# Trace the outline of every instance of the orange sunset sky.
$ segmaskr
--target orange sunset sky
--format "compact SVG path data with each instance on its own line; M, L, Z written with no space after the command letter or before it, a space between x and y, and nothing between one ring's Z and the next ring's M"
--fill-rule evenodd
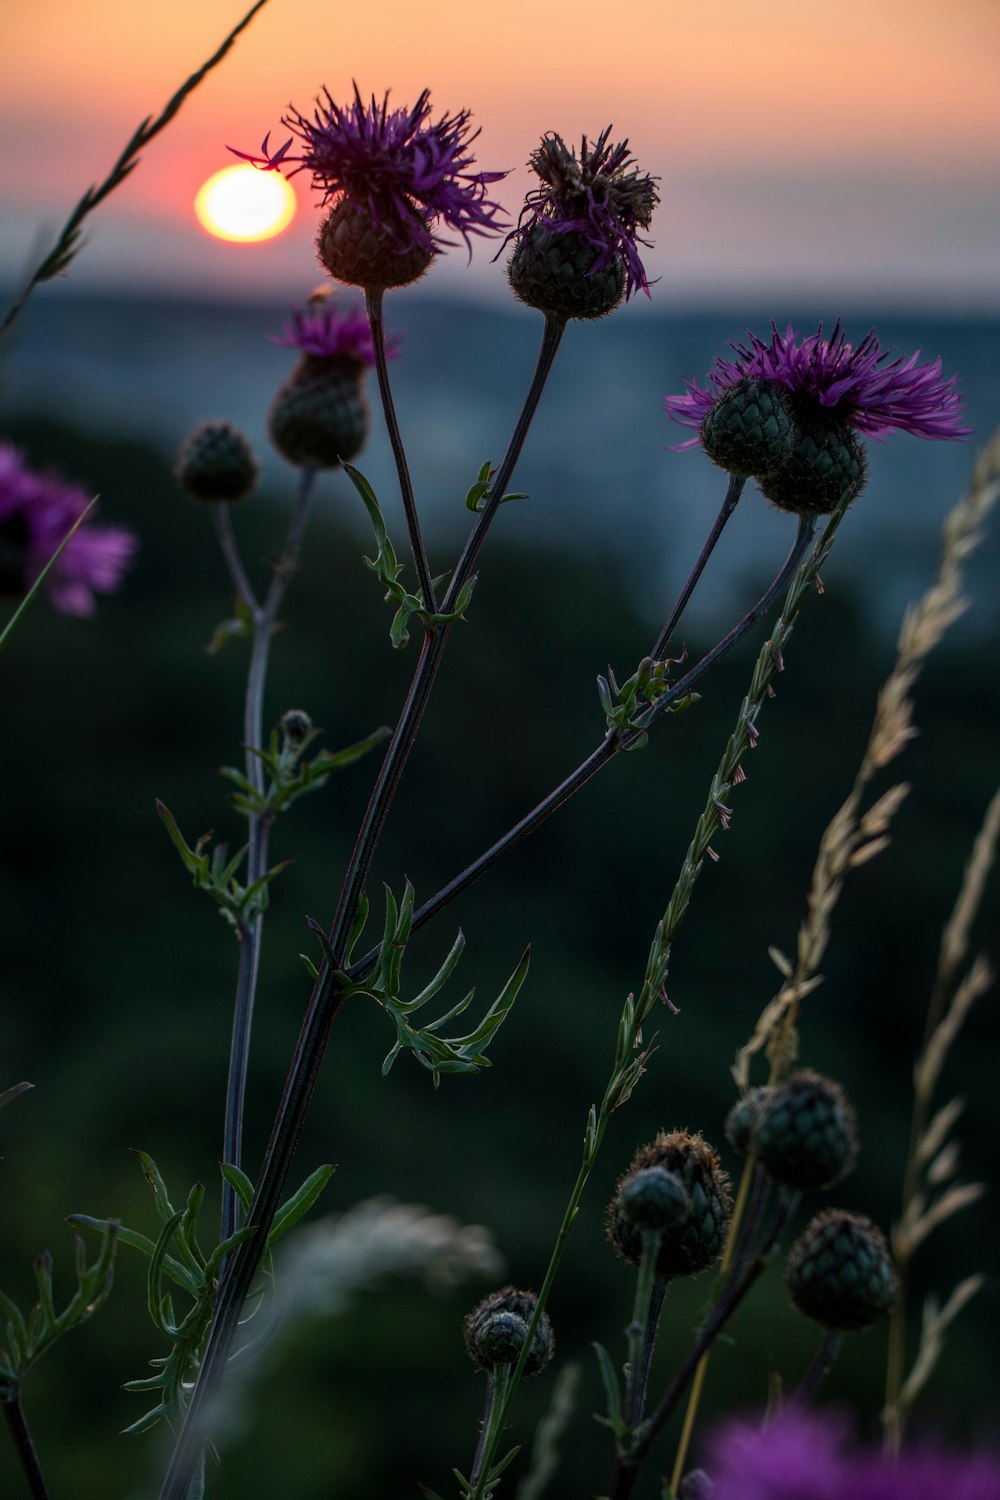
M528 181L522 164L542 131L594 135L610 120L662 186L648 271L662 279L654 295L669 305L760 295L773 288L832 289L855 299L1000 310L1000 0L632 0L632 4L528 0L490 6L446 0L391 0L347 5L326 0L272 0L146 156L133 176L90 220L88 247L71 275L75 284L295 297L318 277L310 245L317 217L304 175L295 180L301 208L290 230L278 240L250 246L213 241L196 225L191 202L204 178L230 161L226 144L256 151L266 130L282 142L281 114L290 101L306 112L321 84L345 99L355 76L364 92L392 87L395 104L409 104L426 85L438 110L470 107L483 130L475 149L481 167L516 169L496 194L515 213ZM102 177L138 120L156 111L247 9L240 0L0 0L0 125L2 129L0 279L15 282L44 230L54 231L87 184ZM482 246L469 270L461 249L435 270L435 290L487 295L503 293L503 278Z

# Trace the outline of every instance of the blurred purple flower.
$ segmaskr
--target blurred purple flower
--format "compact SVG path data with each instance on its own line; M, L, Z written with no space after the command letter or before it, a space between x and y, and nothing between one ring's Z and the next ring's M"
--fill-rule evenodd
M961 1454L934 1447L911 1451L894 1464L877 1449L854 1448L848 1444L848 1424L841 1414L827 1412L821 1415L792 1409L764 1430L744 1422L727 1423L716 1435L707 1466L714 1483L713 1500L849 1500L1000 1500L1000 1458L984 1453Z
M505 227L497 218L504 210L487 196L487 185L505 178L507 172L471 172L475 159L467 150L480 132L469 134L471 117L467 110L430 122L429 90L423 91L412 109L388 110L388 90L380 105L373 96L366 106L355 83L353 102L346 109L335 103L325 88L310 120L293 108L281 121L295 133L278 151L270 153L266 136L260 157L229 149L242 158L270 171L295 163L291 174L308 169L325 202L341 195L368 206L373 221L392 238L399 239L406 225L407 249L417 246L430 254L440 253L446 244L432 232L436 220L460 234L470 248L470 234L492 235ZM289 153L296 136L303 145L300 154Z
M960 425L962 395L955 387L956 377L942 379L940 359L918 365L920 351L888 362L892 350L883 350L873 328L856 347L846 340L839 319L829 340L822 337L822 324L814 335L801 336L790 324L782 334L773 323L769 343L750 332L745 343L731 343L736 360L718 356L704 389L689 381L687 394L665 398L665 409L679 424L698 429L719 397L741 381L754 378L774 381L791 395L793 415L807 418L824 414L833 420L842 421L877 440L896 429L927 439L955 440L968 436L972 430ZM677 447L697 446L698 437Z
M649 283L636 247L651 243L640 238L637 231L648 227L659 199L654 178L640 173L626 141L612 145L607 141L612 127L608 125L593 144L582 136L579 155L555 133L546 134L528 161L542 185L527 194L517 228L507 239L522 239L537 224L551 234L578 233L597 253L589 274L596 274L618 254L623 259L626 275L626 299L637 289L648 293Z
M0 442L0 594L22 595L37 577L88 504L89 498L84 491L53 476L29 469L17 447ZM66 613L85 617L95 609L94 592L114 592L137 546L137 539L128 530L84 524L69 542L45 582L53 605Z
M307 308L293 311L284 324L282 335L272 336L271 342L298 349L305 353L320 358L338 358L357 365L359 369L375 366L375 357L367 315L359 311L341 311L332 300L318 295L311 299ZM386 352L391 357L396 351L391 346Z

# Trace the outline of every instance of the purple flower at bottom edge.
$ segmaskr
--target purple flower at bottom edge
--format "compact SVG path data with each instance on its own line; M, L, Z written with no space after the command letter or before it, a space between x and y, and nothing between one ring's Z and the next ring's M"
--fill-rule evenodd
M714 1483L713 1500L1000 1500L1000 1457L984 1452L963 1454L936 1447L917 1448L904 1454L896 1464L885 1458L879 1448L859 1448L849 1444L849 1423L841 1412L819 1413L788 1410L766 1429L740 1420L725 1424L714 1436L706 1466Z
M829 340L822 337L822 324L814 335L802 336L790 324L782 334L773 323L770 342L749 333L745 343L731 343L736 359L718 356L704 389L689 380L687 394L667 397L663 405L670 416L682 425L699 429L718 398L741 381L755 378L774 382L789 394L800 418L811 412L844 422L875 440L896 429L927 439L957 440L970 435L971 429L960 425L962 397L955 384L956 377L942 379L940 359L919 365L919 353L890 360L891 349L882 350L874 328L855 347L846 338L838 321ZM677 448L697 446L697 436Z
M507 172L473 172L474 158L467 149L479 132L470 133L471 116L467 109L431 122L428 90L423 91L412 109L388 110L388 90L380 105L373 96L366 106L355 83L353 101L346 109L335 103L325 88L310 119L293 109L281 121L293 131L293 137L275 153L269 152L266 136L260 157L230 149L236 155L270 171L294 163L291 174L308 169L325 202L341 195L368 206L372 218L392 239L403 240L401 251L416 246L431 254L439 254L447 242L438 239L431 228L437 219L462 236L468 246L470 234L488 235L500 232L502 207L487 196L487 186L506 177ZM296 135L302 143L302 152L289 154Z
M39 473L29 468L18 448L0 442L0 593L16 595L26 592L90 502L86 492L51 475ZM114 592L137 546L137 538L126 529L93 525L87 522L75 534L48 575L46 585L53 605L66 613L84 617L94 613L94 593Z

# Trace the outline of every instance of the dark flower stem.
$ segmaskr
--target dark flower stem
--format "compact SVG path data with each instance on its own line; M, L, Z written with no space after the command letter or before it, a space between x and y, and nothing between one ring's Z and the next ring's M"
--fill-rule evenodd
M800 521L795 543L774 581L744 618L637 720L638 730L632 735L624 735L618 730L610 731L590 755L528 814L418 909L413 917L413 931L423 925L472 884L514 847L538 828L621 751L627 749L641 731L673 703L687 694L710 667L737 644L769 607L798 567L813 535L814 521L804 516ZM348 971L353 979L374 961L374 951L365 956Z
M503 1404L503 1399L510 1381L511 1365L504 1365L488 1373L484 1410L477 1445L469 1478L471 1487L477 1486L482 1477L484 1462L499 1435L497 1420Z
M813 1359L805 1375L788 1404L795 1407L801 1407L809 1405L835 1362L843 1342L844 1333L827 1329L823 1334Z
M287 1177L323 1059L332 1023L343 999L331 966L324 960L314 983L246 1222L259 1230L233 1253L221 1287L200 1368L161 1490L161 1500L184 1500L202 1442L205 1414L221 1381L242 1308L266 1248L267 1233L282 1199ZM381 830L430 693L450 629L443 625L427 632L409 691L359 831L328 939L338 963L341 959ZM535 373L506 454L453 573L441 610L448 613L473 569L521 451L566 325L560 320L547 318Z
M398 478L410 539L411 551L420 589L426 608L432 612L437 612L430 568L421 530L408 464L397 420L388 373L385 343L383 310L384 288L366 288L365 298L375 357L377 376L384 416L396 466Z
M702 1357L765 1269L798 1202L799 1193L784 1193L755 1257L743 1271L730 1272L717 1301L692 1349L676 1373L655 1410L639 1430L630 1453L619 1458L609 1500L627 1500L632 1495L640 1467L675 1408Z
M274 569L263 605L256 603L228 522L228 509L218 504L213 510L224 514L217 524L220 541L235 584L253 619L253 636L244 705L245 774L257 793L263 795L265 784L264 764L254 750L263 748L263 706L271 642L282 601L297 564L312 505L316 469L303 468L284 547ZM264 925L263 912L259 912L238 928L240 949L225 1108L223 1162L242 1168L245 1097L251 1032ZM247 888L262 878L266 871L272 814L252 812L248 818ZM234 1189L224 1180L222 1202L222 1239L232 1236L238 1227L238 1204Z
M622 1414L626 1427L635 1428L642 1420L648 1386L648 1377L662 1310L666 1284L656 1278L656 1262L662 1238L661 1234L645 1232L643 1236L643 1248L637 1279L633 1317L628 1329L628 1374Z
M35 1500L52 1500L41 1468L40 1462L22 1405L19 1388L15 1387L13 1396L2 1401L4 1415L29 1491Z
M735 508L747 480L747 475L731 474L724 502L696 563L675 604L650 654L653 660L663 660L670 641L714 548Z

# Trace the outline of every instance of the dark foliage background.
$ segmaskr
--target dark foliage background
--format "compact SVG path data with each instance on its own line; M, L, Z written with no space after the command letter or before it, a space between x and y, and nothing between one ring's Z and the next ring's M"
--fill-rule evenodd
M148 1233L155 1222L149 1192L129 1148L151 1151L180 1198L195 1179L215 1193L235 945L211 906L190 887L152 807L162 797L189 836L241 837L216 768L239 760L243 644L210 658L203 648L229 601L206 515L177 494L159 448L21 415L7 430L33 454L101 492L104 517L135 526L143 547L125 590L82 624L37 607L2 658L5 721L0 753L3 942L0 1083L30 1078L36 1089L3 1114L0 1284L24 1304L32 1295L31 1256L47 1244L64 1272L73 1252L66 1212L112 1215ZM339 1020L298 1159L301 1176L325 1159L339 1164L318 1214L382 1193L491 1226L516 1284L538 1285L574 1172L588 1107L604 1089L622 997L641 982L645 953L748 678L760 634L713 672L694 711L663 724L644 753L622 758L557 818L413 941L411 972L430 972L460 923L469 941L458 979L495 994L530 939L532 972L483 1076L445 1081L439 1092L407 1057L380 1079L390 1028L376 1009L358 1003ZM614 1122L551 1303L560 1360L581 1360L584 1373L558 1494L594 1494L610 1466L591 1339L622 1357L633 1284L602 1239L603 1204L636 1145L661 1127L698 1127L716 1142L733 1093L728 1066L777 981L766 947L792 947L819 835L851 783L893 643L873 622L871 590L891 589L891 559L845 581L834 556L796 634L717 864L705 870L673 959L671 995L647 1078ZM653 638L619 565L545 538L522 550L512 521L493 537L468 624L459 628L380 854L372 889L410 877L424 898L521 814L598 741L602 722L592 682L608 661L627 674ZM836 1200L888 1224L897 1209L912 1073L940 933L997 772L996 638L963 621L932 660L919 687L920 734L900 770L914 784L888 853L853 876L840 906L824 984L805 1007L803 1061L841 1079L859 1107L864 1154ZM314 1323L260 1377L239 1443L226 1452L211 1495L350 1499L449 1488L449 1467L469 1465L483 1391L461 1348L461 1318L488 1288L471 1284L443 1297L399 1281L364 1294L344 1317ZM324 478L317 522L275 646L268 714L306 707L334 749L395 718L415 652L391 652L386 607L339 515L351 504L346 480ZM163 1350L145 1316L144 1266L125 1250L111 1303L32 1374L24 1395L56 1497L140 1494L156 1440L116 1436L143 1408L119 1388ZM297 953L311 948L303 914L327 920L376 765L365 761L295 808L275 830L273 854L295 860L272 894L252 1065L248 1165L259 1158L309 987ZM772 1370L793 1383L812 1353L814 1333L788 1308L776 1270L738 1319L711 1367L706 1413L762 1405ZM990 1369L998 1335L995 1290L989 1289L955 1331L921 1415L959 1440L983 1434L998 1414ZM961 1127L966 1179L989 1178L994 1154L998 1030L993 996L971 1017L944 1084L968 1100ZM990 1198L941 1230L921 1257L916 1296L990 1265L1000 1226ZM882 1391L885 1330L851 1340L827 1388L875 1430ZM246 556L260 565L277 550L284 493L272 488L237 517ZM658 1367L664 1374L685 1346L710 1288L706 1277L671 1294ZM525 1388L513 1437L525 1442L552 1389L550 1374ZM759 592L762 576L732 585L733 618ZM21 1482L1 1448L0 1493L15 1495ZM996 880L978 929L995 946Z

